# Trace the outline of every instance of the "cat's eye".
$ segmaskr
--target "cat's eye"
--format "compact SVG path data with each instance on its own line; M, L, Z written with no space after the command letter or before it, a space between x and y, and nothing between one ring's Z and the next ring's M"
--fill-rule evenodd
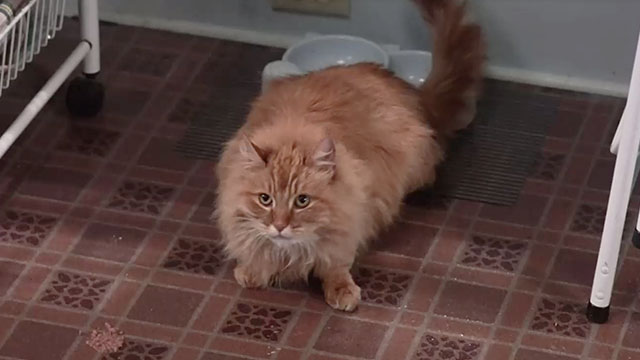
M311 200L311 198L307 195L302 194L304 195L299 195L296 197L295 204L296 207L302 209L302 208L306 208L309 204Z
M264 206L269 206L271 205L273 201L270 195L263 193L259 195L259 199L260 203Z

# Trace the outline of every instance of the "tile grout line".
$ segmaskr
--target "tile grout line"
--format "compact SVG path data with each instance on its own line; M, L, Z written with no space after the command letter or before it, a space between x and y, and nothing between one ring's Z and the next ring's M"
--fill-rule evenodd
M406 355L406 359L411 359L418 351L420 345L425 334L429 332L428 324L434 315L435 309L445 288L447 283L450 279L458 258L462 252L464 247L464 243L470 234L470 229L475 221L475 216L468 229L462 230L457 229L454 231L459 231L464 233L463 240L458 246L447 268L447 272L442 278L434 295L427 311L424 313L425 317L422 324L416 328L416 335L413 340ZM446 224L451 217L453 212L454 204L457 200L453 200L448 206L446 215L434 238L436 239L426 255L423 259L420 267L416 274L416 278L420 278L425 276L424 271L425 265L432 260L433 252L437 244L446 241L444 237L445 228ZM412 293L415 288L415 280L414 278L413 288L408 294ZM430 279L434 277L429 275Z
M199 169L200 162L195 160L190 170L182 173L183 177L182 185L171 184L171 187L176 190L171 199L167 200L163 209L158 216L153 216L155 224L151 229L145 229L147 235L146 239L139 247L136 255L132 257L126 265L125 270L138 266L135 262L150 241L153 234L157 232L157 228L163 220L179 222L166 216L177 201L182 189L190 189L186 185L189 180ZM209 294L218 281L219 276L215 276L208 290L199 292L203 294L202 300L191 316L187 325L183 327L178 338L175 342L165 344L169 347L168 357L175 356L186 336L203 308L209 299ZM140 285L136 293L128 303L126 311L117 316L118 324L128 320L127 315L135 305L144 291L153 281L154 274L165 270L159 260L155 265L149 268L149 272L142 281L134 281ZM185 220L179 220L180 226L170 235L171 239L167 247L160 258L165 260L172 249L172 244L181 237L182 232L189 222ZM155 94L148 102L146 108L152 103L154 98L163 92L172 74L176 69L180 60L186 57L187 53L181 53L169 73L163 78L162 85L157 88ZM139 149L138 156L134 157L132 161L127 164L127 170L121 175L120 179L130 178L130 172L138 165L135 161L144 150L144 146ZM159 131L165 123L155 124L146 143L150 142L154 135L160 135ZM137 320L131 320L137 322L173 329L176 327ZM198 209L199 201L191 206L188 215L192 215ZM191 50L197 42L196 38L191 37L187 52ZM198 199L199 200L206 196L207 191L203 190ZM191 292L190 288L186 290L178 286L169 287ZM150 338L146 340L157 342L157 339ZM134 129L135 120L129 130ZM145 113L142 109L140 116ZM200 349L200 356L204 349ZM109 200L105 197L105 202Z
M85 328L89 329L92 323L102 316L101 311L120 284L125 281L127 270L144 249L144 245L149 242L153 228L157 227L157 222L152 229L146 229L146 236L136 251L129 260L128 263L121 264L122 268L118 275L112 276L113 280L108 291L104 295L97 307L89 316L88 323ZM134 128L136 123L150 106L155 98L160 94L161 88L159 87L150 93L152 94L136 118L129 118L129 123L120 131L124 135L130 133ZM134 46L135 40L140 34L136 31L114 64L114 69L111 71L117 71L117 64L125 58L125 54ZM114 156L119 144L123 144L125 135L119 141L112 145L113 147L110 153L102 165L98 173L101 174L107 167ZM137 159L145 147L141 147L131 161L125 165L126 170L121 174L117 175L118 183L127 177L127 172L135 165L133 159ZM75 353L82 343L82 338L78 338L68 350L64 359L69 360ZM70 245L66 255L61 258L58 266L63 266L65 259L71 255L72 245ZM99 211L97 211L86 219L85 230L94 218L95 219ZM122 314L116 317L116 327L122 322ZM136 300L146 285L143 281L143 285L135 297ZM109 200L108 196L101 199L101 204L106 204ZM81 194L87 192L89 187L87 186L81 193L76 201L81 198ZM100 204L93 206L99 209L105 208ZM93 360L100 355L97 353L93 355ZM116 187L111 194L119 191ZM164 78L162 82L166 83L168 78ZM74 241L77 244L79 238ZM68 213L65 217L69 217Z
M630 324L634 312L633 305L634 301L632 301L629 308L624 310L626 314L619 332L617 336L618 338L613 346L613 358L618 359L623 346L622 346L624 338ZM633 245L625 244L624 231L625 222L623 229L623 235L620 253L615 275L614 281L618 278L628 252L633 249ZM617 127L620 120L613 117L624 110L625 105L621 104L617 104L617 106L613 113L608 120L609 122L609 126L613 126ZM589 341L586 346L582 355L584 356L588 356L590 351L593 346L594 340L596 336L597 330L595 330L590 333ZM600 149L605 146L609 139L605 136L599 147ZM630 196L630 204L633 200L633 187ZM632 231L635 231L635 221L632 221ZM615 294L615 289L612 293L612 298ZM601 240L602 234L600 234L600 242ZM597 155L601 155L599 151ZM595 325L599 327L603 325ZM627 213L630 211L627 208Z
M112 276L113 280L108 291L104 295L97 307L89 316L88 322L85 326L88 335L91 326L98 318L102 316L101 311L105 306L108 300L114 293L121 283L125 280L128 267L128 263L123 263L118 275ZM100 175L105 170L115 155L116 150L125 140L125 134L127 134L133 129L135 124L152 102L153 98L157 96L159 92L157 88L152 94L143 108L135 118L128 118L129 122L121 131L122 136L117 142L112 145L111 151L98 172ZM130 39L127 45L118 58L114 63L112 71L117 71L117 64L124 59L127 52L131 49L138 35L137 30ZM67 360L71 360L75 353L82 345L82 336L67 351L66 356L62 359ZM63 266L65 259L71 255L73 247L81 238L83 230L73 244L70 244L66 255L61 258L59 264ZM130 263L143 249L142 245L148 242L150 235L148 230L146 235L139 247L129 260ZM85 230L100 211L98 210L85 220L86 224L83 226ZM92 206L92 208L103 209L103 204L109 201L109 197L104 197L99 204ZM126 173L126 171L116 176L118 183L121 183ZM118 326L120 322L117 315L114 326ZM96 352L91 359L94 359L102 355ZM117 187L108 195L110 196L117 191ZM136 155L139 155L144 150L143 146ZM88 191L88 187L83 189L82 193ZM129 169L130 164L124 166ZM77 197L80 199L81 195Z
M136 259L135 258L144 248L144 243L143 245L140 249L139 247L137 254L132 257L132 259ZM149 229L145 229L146 232L149 232ZM183 222L182 222L183 225L187 222ZM126 267L129 267L129 265L126 265ZM147 237L147 242L149 241ZM192 211L195 211L193 208ZM117 284L113 285L116 286L117 286ZM131 167L130 165L129 167ZM122 175L121 177L123 177ZM185 226L181 226L183 227Z
M585 340L585 345L581 354L581 358L588 356L591 349L594 343L594 340L599 329L602 326L600 325L589 322L590 331ZM607 140L606 134L598 143L596 156L592 157L589 169L589 175L593 170L597 162L600 150L604 145ZM626 253L628 247L623 247L619 255L619 263L617 268L616 277L617 277ZM581 184L581 190L578 196L578 202L580 202L582 197L587 189L587 179ZM609 126L612 126L611 122L613 118L613 115L609 115L609 119L607 119L607 131ZM594 115L594 109L596 102L591 104L590 115ZM619 103L615 110L614 114L617 113ZM622 333L618 334L620 338L623 333ZM591 299L586 299L587 303ZM589 285L589 294L591 289ZM600 242L601 238L602 234L600 234ZM593 271L597 271L594 267ZM585 316L587 315L583 314L581 315Z
M512 359L516 360L517 349L521 348L523 338L528 331L527 324L531 323L537 311L539 301L544 295L544 287L546 283L562 245L562 239L560 243L554 244L550 260L545 269L543 278L534 294L532 307L529 309L523 325L519 330L519 334L515 343L515 348L511 355ZM575 155L581 137L584 132L588 118L592 115L595 104L592 100L587 110L580 128L574 139L568 158L570 160L571 156ZM549 199L555 199L563 184L558 183ZM559 182L563 180L569 169L569 163L567 163L559 176ZM585 178L580 186L580 190L575 199L578 203L584 189ZM596 160L591 159L588 168L588 172L590 172ZM545 217L553 203L550 201L545 210ZM571 219L566 223L562 233L564 233L570 225ZM572 338L570 337L560 337L563 339Z
M228 319L237 303L241 300L241 296L244 289L240 288L237 293L230 297L229 302L226 307L221 313L218 324L215 327L211 332L204 346L203 352L206 352L211 349L216 338L220 337L225 338L225 334L220 334L220 331ZM224 268L220 269L221 271L219 275L218 284L223 281L227 272L231 272L234 270L231 268L233 262L226 258ZM211 53L203 63L201 69L201 71L208 62L213 60L211 59L214 55L212 49ZM265 342L260 342L260 344L265 345L269 348L273 348L273 345ZM287 329L295 326L293 320L287 324ZM284 335L277 343L281 346L286 338ZM301 311L297 308L292 308L294 314ZM272 356L276 356L280 351L276 351ZM247 340L241 337L242 341L246 341ZM250 301L248 302L255 303L254 301Z
M619 337L616 342L613 346L613 359L620 359L620 353L624 348L623 344L626 332L627 332L634 312L633 310L627 312L620 331Z
M152 280L153 275L163 271L167 271L178 274L189 274L185 277L195 277L199 279L209 279L212 277L199 275L186 272L179 272L172 270L167 270L162 267L162 260L158 260L155 266L137 265L134 262L140 255L143 251L147 250L146 245L152 241L150 234L155 233L160 225L170 221L180 224L172 224L178 229L174 232L168 232L166 226L161 234L170 237L169 245L158 258L166 260L166 255L170 252L172 248L171 244L175 243L183 232L186 226L191 224L196 225L201 225L201 223L196 224L185 220L177 220L171 219L168 212L172 209L173 205L178 201L178 197L186 187L183 180L183 185L172 184L171 186L177 190L176 194L169 200L162 214L153 217L154 221L154 227L143 229L147 234L143 241L129 261L125 263L123 269L121 269L120 274L127 269L135 269L140 270L144 268L146 275L139 280L129 279L140 287L136 292L136 296L129 300L127 308L130 310L135 304L137 299L147 286L152 283L171 288L174 288L186 291L193 291L199 293L204 293L204 297L197 309L195 309L189 321L189 325L182 330L181 335L178 340L169 343L173 351L167 353L167 356L176 356L176 352L181 348L181 342L192 332L203 333L207 335L207 344L212 343L216 337L240 339L248 343L264 345L268 343L251 339L247 339L239 337L219 334L219 330L224 324L227 316L232 310L234 305L239 301L244 301L244 299L251 303L263 304L266 306L277 306L276 303L283 305L279 301L266 299L257 300L252 297L247 296L241 289L232 295L226 295L232 292L227 292L219 294L216 293L216 286L229 280L225 275L231 266L229 262L224 263L215 277L212 283L206 291L202 290L193 290L187 287L181 287L181 285L167 285L171 282L164 281L154 282ZM416 327L406 326L400 323L402 315L406 313L416 313L411 310L400 309L391 322L378 321L365 318L358 318L355 320L383 324L388 327L384 337L384 341L381 342L376 358L382 356L389 347L393 334L398 328L409 329L415 332L412 344L417 341L419 342L421 337L416 338L416 335L422 335L421 329L427 329L429 320L441 317L432 313L437 306L441 296L443 289L448 281L456 281L487 286L483 283L464 280L464 279L451 279L452 271L465 266L457 263L464 252L466 242L462 241L456 250L453 260L450 259L445 276L441 276L430 274L428 276L442 282L438 287L433 299L433 303L429 305L430 314L418 312L417 313L425 315L422 325ZM310 294L306 292L306 296L301 298L300 304L295 306L289 305L284 305L294 313L293 317L290 323L286 327L278 344L283 344L283 349L299 351L299 349L286 345L286 341L293 331L297 321L299 320L301 314L305 312L311 312L315 314L321 314L321 321L315 328L311 337L307 342L305 349L308 356L314 351L313 347L329 318L333 316L337 316L345 318L352 318L340 313L330 311L313 309L304 307L305 304L310 303ZM226 308L223 311L215 330L213 332L207 331L197 331L190 328L203 311L207 300L215 295L221 297L229 301ZM514 275L509 284L509 289L507 295L503 301L503 305L497 315L493 325L491 327L489 336L485 342L487 346L483 346L481 355L486 355L490 345L495 343L494 335L499 327L499 321L504 315L506 306L511 298L513 285L522 277ZM428 254L422 260L421 270L410 272L414 277L402 301L403 305L409 302L410 296L415 291L416 283L416 279L420 279L428 277L421 271L425 263L442 264L438 262L427 261ZM36 258L43 254L51 253L59 255L61 252L52 251L42 248L36 248L30 260L15 263L27 264L21 274L22 276L28 270L33 262L33 267L43 267L44 261L36 262ZM117 288L117 284L121 284L121 282L127 281L126 276L122 280L120 275L116 275L116 281L112 285L108 292L97 308L100 309L105 307L110 294L111 296ZM564 247L562 238L559 243L552 245L549 243L543 243L553 249L554 255L546 268L545 274L553 268L556 256L558 251ZM76 216L72 216L68 213L73 212L74 206L71 206L61 215L60 219L71 219L75 221L83 220L89 223L93 217L87 218L80 218ZM461 229L446 228L450 231L465 232L465 240L476 224L477 215L473 222ZM204 197L208 192L209 187L198 187L195 190L190 187L192 193L197 193L199 199ZM544 275L538 289L532 295L535 301L543 291L543 286L547 281ZM165 121L154 128L155 132L150 137L157 135L166 136L159 133L164 129L168 129ZM559 182L555 184L554 195L542 195L548 197L552 203L562 184ZM519 272L522 272L528 258L530 255L530 250L522 256L522 263L519 268ZM579 198L573 201L581 202L580 197L588 190L585 184L578 187ZM202 346L190 345L184 345L184 347L192 349L194 348L198 350L200 355L207 350L200 347ZM575 138L570 151L571 156L576 150L576 146L579 140L579 136ZM191 206L188 213L191 215L198 210L200 202ZM551 204L547 204L540 221L542 222L549 211ZM43 243L44 244L49 242L54 233L59 228L55 227ZM124 164L128 170L135 166L135 159ZM116 317L121 321L126 321L127 310ZM33 306L29 300L25 306L21 313L25 313ZM616 347L616 355L620 350L622 337L619 336ZM630 314L627 314L626 320L623 326L622 335L625 331L628 325L628 321ZM564 336L549 334L544 334L550 337L561 339L568 339ZM148 323L159 327L168 329L171 327L153 322ZM99 261L105 264L121 264L121 263L99 260L91 258L92 260ZM439 226L438 235L445 229L446 225L446 221ZM535 235L542 231L540 223L535 229ZM447 210L447 219L452 216L453 210L451 208ZM319 354L329 354L336 356L335 354L318 350L314 350ZM68 246L72 250L79 240L77 239ZM596 332L592 330L589 334L589 339L592 340ZM65 258L60 257L57 264L61 266ZM118 178L129 176L126 171L118 176ZM89 272L93 276L94 274L90 272L92 270L77 270L81 273ZM345 359L355 359L353 356L339 356ZM46 281L39 285L40 289L50 282ZM66 308L65 310L76 313L85 313ZM592 160L588 171L593 170L593 162L596 160ZM204 230L201 235L193 238L205 238ZM565 230L562 234L566 231L566 227L570 225L572 217L565 226ZM201 169L197 166L193 167L190 172L196 171L193 169ZM106 162L99 167L102 168L110 163ZM531 331L524 328L520 328L519 331ZM13 302L22 304L22 302L13 300L8 300ZM525 327L529 320L529 316L527 316L527 321L525 321ZM582 351L588 353L587 346ZM144 339L144 337L135 336L134 338ZM524 290L520 290L529 294L532 292ZM596 344L587 344L588 347L597 345ZM273 358L279 354L277 352L272 355ZM144 152L145 145L139 150ZM629 247L625 247L622 251L627 251ZM48 323L50 321L41 320L36 320ZM59 165L62 167L69 167L69 165ZM438 238L438 242L434 241L434 245L440 243ZM67 351L68 355L71 350L71 346ZM584 131L584 123L580 132ZM444 330L445 333L452 332L449 330ZM470 336L469 338L473 339L477 336ZM49 272L47 279L52 276ZM473 323L465 319L464 322ZM442 330L435 330L437 334ZM389 270L386 266L380 267ZM499 286L494 288L505 289ZM48 305L41 305L45 307L51 307ZM186 178L191 180L191 175ZM406 272L403 270L397 270L400 272ZM553 296L560 297L560 295L551 295ZM384 309L389 309L386 307L380 307ZM564 285L565 282L558 282ZM519 334L520 341L522 334ZM137 134L137 130L132 130ZM374 304L373 308L378 308ZM592 108L595 105L590 104ZM121 214L125 211L119 211ZM27 247L18 247L22 249ZM141 178L146 179L143 175ZM415 344L410 346L411 349ZM181 92L187 91L183 89ZM423 222L419 224L425 225ZM433 250L433 244L431 249ZM565 283L571 285L571 283Z
M511 300L517 289L518 280L523 273L528 259L531 254L531 247L528 246L526 251L520 259L520 263L518 267L514 272L510 274L512 277L508 287L504 288L507 292L494 323L491 328L488 338L491 344L501 343L496 342L495 336L498 328L502 327L501 324ZM553 197L549 197L548 203L545 209L542 213L539 220L538 226L533 228L532 238L536 238L536 236L541 230L538 228L541 227L552 204ZM492 360L487 358L490 346L486 346L479 359ZM511 346L510 355L516 353L518 349ZM518 331L518 332L522 331L522 327L526 327L526 321ZM526 240L517 239L515 240L526 242ZM513 328L505 327L511 330ZM555 187L559 187L557 183ZM533 297L535 302L535 294Z
M500 322L504 317L512 297L517 290L517 284L523 273L532 250L529 245L526 252L520 260L519 269L512 274L512 278L510 284L506 289L507 293L502 305L490 332L489 338L492 344L501 343L496 341L495 334L498 328L501 327ZM557 198L557 195L561 186L561 180L564 176L568 168L568 164L565 164L562 168L557 180L555 182L552 194L547 196L548 201L536 225L532 227L531 239L537 244L549 245L538 240L538 235L543 231L544 222L549 214L550 210L553 205L553 200ZM515 357L517 353L522 338L527 330L527 325L531 320L533 309L537 309L536 303L538 295L538 290L533 296L533 304L521 327L517 330L518 336L515 346L511 346L510 357ZM571 152L572 154L579 140L584 124L583 122L580 132L576 136ZM481 359L485 359L489 350L487 346L481 355ZM553 258L548 267L552 269L553 263ZM541 282L539 291L543 285ZM511 330L514 328L506 327ZM589 114L591 110L586 111ZM471 228L474 228L475 222ZM594 104L590 104L592 108ZM544 140L542 146L544 148Z
M50 266L51 271L47 275L43 282L39 284L36 294L30 299L24 303L25 307L20 315L15 318L16 322L12 328L11 334L21 322L27 320L34 321L28 315L28 311L36 305L41 293L45 290L50 281L52 275L60 269L60 265L68 255L63 255L58 261L56 265ZM55 235L59 230L62 224L69 216L69 212L73 205L70 205L70 208L63 214L56 215L58 223L52 228L46 239L35 249L35 253L32 259L29 263L34 263L24 268L18 279L22 278L30 269L43 266L34 261L40 253L44 253L47 249L46 245L52 241ZM46 163L48 158L47 154L42 154L42 156L30 166L27 173L24 174L25 179L29 172L35 170L34 166L41 166ZM66 351L64 358L68 358L74 351L79 341L77 338ZM81 190L77 197L72 204L75 204L87 188ZM63 135L60 131L57 135L57 142ZM100 168L106 167L107 161L106 158ZM90 314L85 312L88 316L88 323L92 317ZM48 116L53 116L50 109L47 112ZM55 147L55 140L49 146ZM72 327L64 324L63 327ZM17 162L17 158L12 160ZM14 194L9 197L13 198ZM13 300L9 297L9 301ZM9 337L8 338L4 341L8 341ZM20 153L25 149L23 148ZM107 157L110 158L111 154ZM78 329L81 333L82 330ZM43 129L37 129L36 131Z
M447 207L445 218L442 223L438 228L430 248L422 259L419 267L416 271L412 271L412 280L406 292L398 309L399 310L393 321L388 324L389 327L382 341L375 358L381 360L389 347L391 339L397 328L404 313L408 303L420 279L424 276L423 272L423 268L430 258L431 249L435 247L436 243L443 241L441 236L445 229L445 225L447 221L451 216L454 200ZM415 328L416 333L412 342L412 344L416 341L416 337L421 341L424 332L420 329L424 324L425 328L431 314L426 315L420 327ZM410 346L405 357L409 358L414 355L413 346ZM433 307L436 302L440 289L439 289L430 307ZM401 221L400 213L395 221ZM442 285L447 281L445 280Z

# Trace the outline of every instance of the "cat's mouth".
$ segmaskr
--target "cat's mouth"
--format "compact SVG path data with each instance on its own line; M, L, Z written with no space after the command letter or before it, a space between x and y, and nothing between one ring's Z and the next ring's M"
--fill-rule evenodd
M290 246L299 242L297 239L280 235L275 235L277 236L271 236L269 237L272 243L273 243L278 246Z

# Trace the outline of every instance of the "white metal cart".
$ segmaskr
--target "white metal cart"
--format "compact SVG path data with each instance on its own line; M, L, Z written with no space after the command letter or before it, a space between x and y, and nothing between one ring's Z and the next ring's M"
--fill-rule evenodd
M623 114L610 147L610 152L617 154L599 252L594 277L590 300L587 311L587 316L593 323L606 323L609 317L609 310L621 245L625 221L632 190L640 169L639 157L640 143L640 39L639 37L627 101ZM633 244L640 249L640 218L639 216L632 240Z
M80 63L84 61L83 69L84 77L79 77L71 81L66 97L67 108L74 116L91 116L97 114L101 109L104 97L104 87L96 78L100 71L100 53L98 7L98 0L78 0L81 35L81 41L0 138L0 159L6 153L16 140ZM0 30L0 96L11 84L25 68L40 52L63 26L64 18L65 0L13 0L12 3L20 3L14 17L4 29Z

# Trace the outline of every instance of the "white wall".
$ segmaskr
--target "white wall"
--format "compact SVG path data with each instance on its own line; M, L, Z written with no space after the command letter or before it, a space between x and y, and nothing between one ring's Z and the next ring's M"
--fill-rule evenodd
M486 31L489 45L489 55L492 73L497 76L563 87L622 94L628 81L640 24L640 0L470 0L472 11ZM345 33L363 36L382 43L394 43L406 48L429 48L428 34L421 20L409 0L352 0L352 14L350 20L272 12L268 0L102 0L100 4L103 18L112 21L228 37L262 43L285 45L307 32L334 33Z

